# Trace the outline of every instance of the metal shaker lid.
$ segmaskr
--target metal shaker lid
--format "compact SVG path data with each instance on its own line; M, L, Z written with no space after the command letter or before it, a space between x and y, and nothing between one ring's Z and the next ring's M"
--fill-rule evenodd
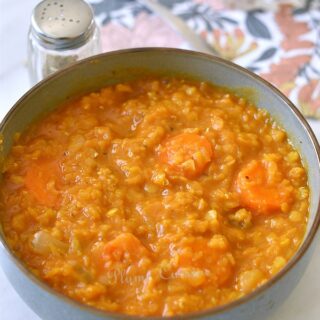
M44 0L36 6L33 12L31 20L31 32L40 43L46 48L56 50L61 50L72 49L83 45L92 34L96 26L95 25L93 10L89 4L82 0Z

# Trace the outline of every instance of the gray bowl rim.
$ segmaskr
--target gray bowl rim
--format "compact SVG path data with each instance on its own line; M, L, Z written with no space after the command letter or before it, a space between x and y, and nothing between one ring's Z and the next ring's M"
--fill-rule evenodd
M301 246L295 254L289 261L283 269L265 283L250 293L238 299L224 305L207 309L200 311L167 317L159 316L139 316L131 315L115 312L105 311L86 305L56 291L29 271L23 263L11 250L7 244L1 232L0 235L0 241L5 248L5 252L11 261L17 266L19 270L37 286L73 307L101 318L110 318L128 320L138 319L149 320L165 319L170 320L177 320L198 319L207 316L217 316L249 302L270 288L290 271L300 260L304 255L310 246L316 234L320 224L320 193L318 199L315 219L306 238ZM224 65L228 68L246 75L248 77L266 86L276 95L290 108L302 127L306 132L312 143L317 159L318 166L320 169L320 147L316 137L307 121L294 104L278 89L270 83L247 69L225 59L204 53L194 51L175 48L159 47L144 47L140 48L124 49L104 53L89 57L51 75L38 83L30 89L16 102L3 119L0 124L0 132L15 114L24 100L33 95L50 81L60 77L76 68L80 65L91 63L97 60L117 55L134 53L155 52L166 54L186 55Z

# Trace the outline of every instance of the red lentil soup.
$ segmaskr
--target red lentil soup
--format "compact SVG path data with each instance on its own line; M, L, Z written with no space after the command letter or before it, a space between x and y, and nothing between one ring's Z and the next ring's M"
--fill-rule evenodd
M68 103L34 124L17 138L5 162L3 180L1 184L2 204L1 218L7 242L13 251L34 274L56 290L76 300L99 309L134 315L159 315L168 316L201 310L225 304L251 292L276 274L296 252L304 236L308 216L309 196L306 171L297 152L288 139L285 131L279 127L267 112L225 89L203 82L195 82L179 78L151 78L107 87Z

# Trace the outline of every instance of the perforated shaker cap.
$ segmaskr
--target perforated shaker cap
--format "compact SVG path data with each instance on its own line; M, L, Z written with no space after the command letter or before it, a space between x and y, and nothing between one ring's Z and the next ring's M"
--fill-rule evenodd
M93 10L89 4L82 0L44 0L36 6L33 12L31 20L31 32L42 45L47 48L57 50L73 49L79 47L85 43L92 34L96 26L95 24Z

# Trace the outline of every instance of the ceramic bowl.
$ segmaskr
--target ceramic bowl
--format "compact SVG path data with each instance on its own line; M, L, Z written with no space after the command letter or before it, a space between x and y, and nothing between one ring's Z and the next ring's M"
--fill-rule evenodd
M23 96L12 108L1 123L0 132L4 139L2 154L6 156L12 143L14 134L22 131L33 121L61 104L71 97L77 96L117 82L131 80L144 75L154 74L161 75L178 75L211 82L241 92L250 92L257 106L265 108L287 132L293 144L300 152L304 163L308 170L308 179L311 191L310 200L310 214L304 241L295 255L281 271L273 278L253 292L229 304L200 312L169 318L173 319L193 319L236 320L263 319L278 305L282 303L299 281L310 259L312 251L312 242L320 222L320 183L319 146L315 137L305 119L289 100L274 87L249 71L225 60L199 53L175 49L155 48L141 48L107 53L84 60L42 81ZM44 320L65 320L131 319L134 317L112 313L102 312L81 304L61 295L33 276L13 254L6 243L1 229L0 236L2 244L0 260L5 273L15 289L26 303Z

